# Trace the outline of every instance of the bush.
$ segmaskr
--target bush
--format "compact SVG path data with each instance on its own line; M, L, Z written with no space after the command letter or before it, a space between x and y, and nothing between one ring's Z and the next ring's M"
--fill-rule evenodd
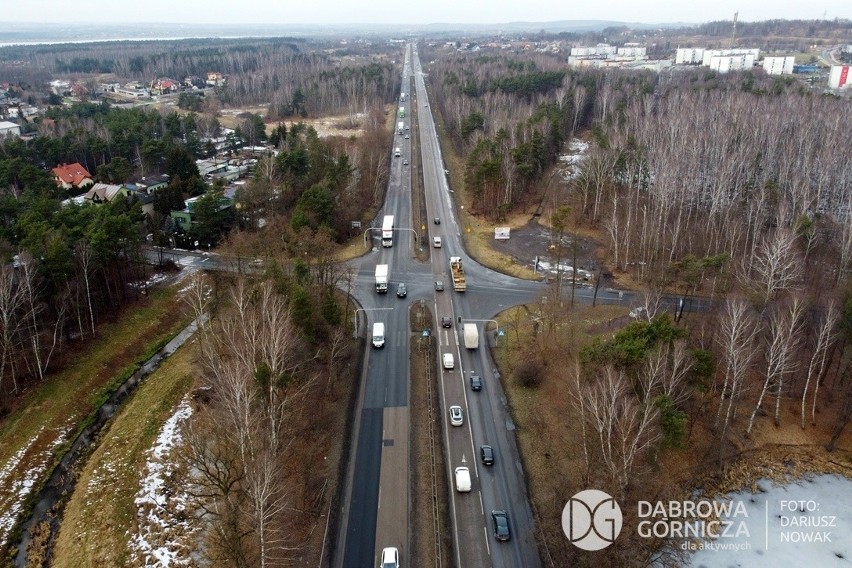
M529 359L520 363L515 370L515 380L521 385L526 388L537 388L542 384L544 376L544 365L540 359Z

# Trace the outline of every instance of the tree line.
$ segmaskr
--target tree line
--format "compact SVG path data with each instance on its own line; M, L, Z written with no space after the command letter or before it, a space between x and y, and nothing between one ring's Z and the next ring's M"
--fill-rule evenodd
M456 152L465 157L465 185L473 194L475 210L495 218L527 199L550 166L554 164L564 141L571 139L579 129L588 126L592 117L592 106L599 77L591 74L583 75L566 70L558 60L544 56L517 57L508 55L498 56L454 55L438 58L430 68L429 83L436 106L440 111L447 134Z

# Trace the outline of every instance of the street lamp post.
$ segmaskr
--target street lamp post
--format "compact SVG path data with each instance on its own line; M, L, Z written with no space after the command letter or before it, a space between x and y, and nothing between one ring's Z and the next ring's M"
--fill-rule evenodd
M393 310L395 308L358 308L354 310L354 318L353 339L356 339L358 335L358 312L379 311Z

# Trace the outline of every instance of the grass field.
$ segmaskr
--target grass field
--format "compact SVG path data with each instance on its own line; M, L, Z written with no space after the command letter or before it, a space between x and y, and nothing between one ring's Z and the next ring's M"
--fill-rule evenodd
M63 522L53 552L53 567L116 566L136 565L129 555L128 538L134 533L136 508L134 501L146 461L146 454L161 428L183 396L191 389L194 379L194 342L181 348L142 383L129 401L113 420L101 438L101 442L80 474L75 492L66 506Z
M21 398L17 407L0 425L0 537L0 543L6 544L10 528L26 507L25 503L29 495L35 492L52 466L64 452L76 432L86 423L112 390L137 366L155 352L189 322L182 310L176 288L154 290L146 299L128 308L115 322L99 326L97 337L82 346L75 346L76 353L64 370L55 374Z

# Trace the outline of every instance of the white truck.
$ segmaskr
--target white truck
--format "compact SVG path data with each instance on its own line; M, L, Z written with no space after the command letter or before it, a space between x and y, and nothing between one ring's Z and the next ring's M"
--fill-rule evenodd
M398 134L401 135L404 133L404 123L403 121L399 121L398 124Z
M401 155L401 149L400 147L396 147L394 150L394 157L400 157Z
M470 349L477 349L479 345L479 337L477 325L474 323L463 323L463 336L465 348Z
M387 248L393 246L394 215L386 215L383 220L382 231L382 246Z
M372 344L374 348L383 348L385 341L385 327L383 322L377 322L373 324L372 340Z
M375 277L375 285L377 293L387 293L388 289L389 273L389 265L385 264L380 264L376 266Z

